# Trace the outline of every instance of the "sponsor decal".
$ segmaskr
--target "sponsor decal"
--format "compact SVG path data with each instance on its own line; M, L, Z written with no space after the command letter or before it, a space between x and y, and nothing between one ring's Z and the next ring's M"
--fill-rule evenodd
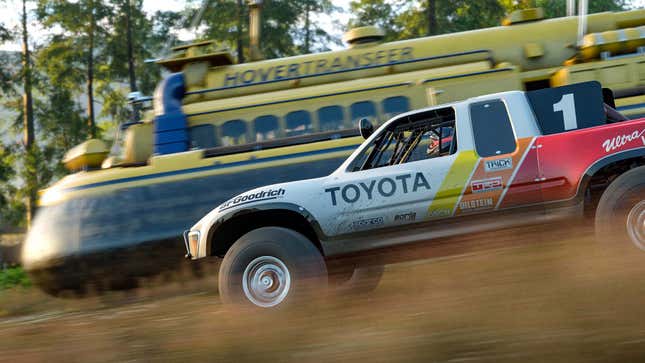
M487 172L492 172L510 169L514 168L513 167L513 160L510 156L506 158L497 159L493 160L489 160L485 161L484 165L486 173Z
M408 213L395 215L394 217L394 221L396 222L400 221L401 222L406 222L415 221L416 219L416 212L410 212Z
M369 51L358 54L353 54L336 57L332 59L321 59L281 65L251 69L235 72L227 73L224 77L224 82L223 87L232 87L276 80L297 78L298 77L318 75L332 72L345 71L371 66L383 64L393 64L414 59L412 47L404 47L385 50Z
M376 226L383 225L384 221L383 217L375 217L377 218L362 219L355 221L351 224L354 229L368 229L372 228Z
M436 218L441 217L447 217L452 215L452 211L449 209L443 208L439 208L441 209L435 209L430 212L430 217Z
M261 201L271 200L283 197L286 192L282 187L278 189L271 189L259 191L251 194L246 194L238 196L226 202L219 207L220 211L240 205Z
M459 208L464 211L469 210L475 210L488 208L493 207L493 199L491 198L482 198L484 199L480 199L465 201L463 201L459 203Z
M471 186L472 193L481 193L491 191L500 190L503 188L502 177L496 177L494 178L472 181Z
M406 194L410 192L416 192L419 190L431 190L430 185L423 173L418 172L414 174L406 174L374 180L367 182L361 182L357 184L352 183L337 187L333 187L325 189L325 193L329 193L331 203L334 207L342 201L347 204L352 204L364 199L371 200L379 197L388 198L400 193Z
M636 130L630 134L626 134L618 135L610 139L606 139L602 144L602 146L606 152L610 152L615 150L629 143L639 139L642 141L643 145L645 145L645 136L643 136L645 129L640 131Z

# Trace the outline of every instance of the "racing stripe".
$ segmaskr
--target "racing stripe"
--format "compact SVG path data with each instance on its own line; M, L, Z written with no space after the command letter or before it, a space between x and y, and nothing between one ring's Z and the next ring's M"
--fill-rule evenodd
M475 166L480 159L474 150L468 150L459 152L443 181L428 209L428 213L429 218L446 217L453 215L454 209L465 188L467 182L470 178Z
M528 140L528 145L527 145L523 154L516 167L514 167L511 175L498 201L495 209L499 209L510 187L513 183L521 166L523 165L526 158L533 146L536 137L530 137L532 138L527 138L519 141L522 143L526 140Z
M485 210L496 209L506 191L516 170L518 170L527 151L533 139L532 137L519 139L516 150L510 154L482 158L468 181L465 189L455 211L455 215L469 214Z

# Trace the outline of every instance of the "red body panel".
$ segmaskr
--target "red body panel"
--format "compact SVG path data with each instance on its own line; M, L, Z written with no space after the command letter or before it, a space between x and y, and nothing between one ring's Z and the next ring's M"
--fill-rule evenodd
M537 149L540 172L540 181L543 202L566 200L575 197L580 183L587 170L598 161L610 155L620 153L632 149L645 148L645 118L636 120L628 121L551 135L538 137L534 144Z

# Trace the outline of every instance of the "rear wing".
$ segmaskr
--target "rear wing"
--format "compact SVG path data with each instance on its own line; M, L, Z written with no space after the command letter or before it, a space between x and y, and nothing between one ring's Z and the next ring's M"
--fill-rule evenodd
M609 94L603 98L603 90L599 82L592 81L553 88L544 89L526 92L527 98L535 115L537 123L543 135L546 135L587 128L606 124L605 98L613 100L613 95Z

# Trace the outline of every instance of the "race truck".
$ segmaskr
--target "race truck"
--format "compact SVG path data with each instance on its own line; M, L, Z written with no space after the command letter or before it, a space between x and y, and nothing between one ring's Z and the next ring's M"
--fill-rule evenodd
M329 259L348 254L359 254L369 250L527 224L536 224L593 214L597 238L617 243L626 242L645 249L645 119L628 120L614 109L612 92L595 81L527 92L515 91L485 95L458 102L417 110L399 115L386 122L375 131L368 120L360 120L360 133L366 140L336 171L326 177L265 186L237 195L211 211L183 235L189 259L220 256L219 291L224 302L267 308L284 306L312 293L327 290ZM372 266L369 274L358 264L350 281L370 278L377 283L383 270Z

